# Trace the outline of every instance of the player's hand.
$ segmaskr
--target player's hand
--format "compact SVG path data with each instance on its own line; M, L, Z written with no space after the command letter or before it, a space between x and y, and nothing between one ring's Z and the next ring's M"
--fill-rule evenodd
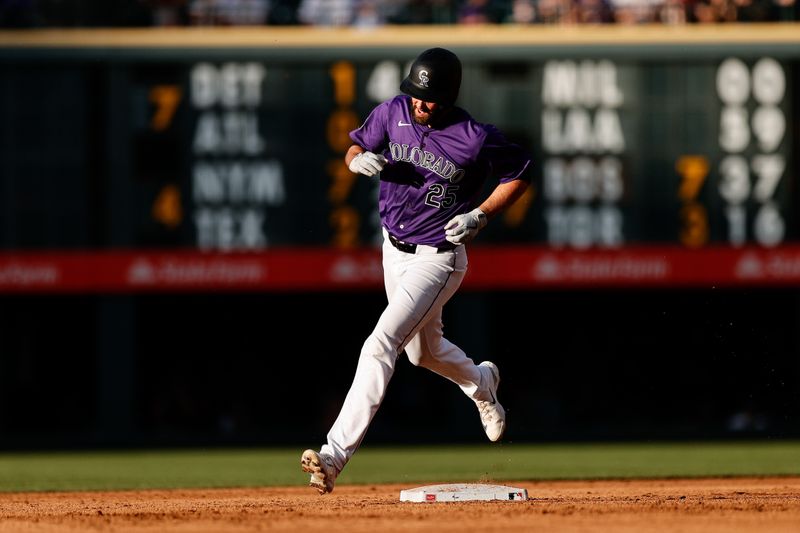
M467 213L455 216L444 226L446 239L453 244L460 245L470 242L487 223L488 221L485 213L478 208Z
M382 155L366 151L355 156L351 161L349 165L350 172L363 174L367 176L373 176L381 172L388 160Z

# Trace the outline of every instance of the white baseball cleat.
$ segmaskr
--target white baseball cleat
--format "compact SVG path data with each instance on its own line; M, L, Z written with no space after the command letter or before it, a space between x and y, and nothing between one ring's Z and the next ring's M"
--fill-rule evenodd
M506 415L504 409L497 399L497 390L500 380L498 368L492 362L484 361L477 366L488 368L491 379L489 386L489 391L493 401L488 401L474 400L477 406L479 411L482 424L487 436L491 442L497 442L503 435L506 425Z
M303 452L301 459L301 466L303 471L311 475L309 486L316 488L321 495L332 492L334 488L334 483L338 473L332 461L331 457L315 452L314 450L308 449Z

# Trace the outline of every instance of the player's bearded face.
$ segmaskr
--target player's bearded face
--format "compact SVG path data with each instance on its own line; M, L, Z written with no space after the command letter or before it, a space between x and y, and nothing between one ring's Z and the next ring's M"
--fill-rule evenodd
M423 101L415 98L411 98L412 116L415 122L421 125L429 125L434 118L441 112L442 108L439 104Z

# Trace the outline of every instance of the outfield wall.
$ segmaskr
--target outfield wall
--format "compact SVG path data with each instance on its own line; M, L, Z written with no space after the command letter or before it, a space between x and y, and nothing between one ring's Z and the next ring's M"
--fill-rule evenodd
M472 248L464 289L445 310L446 334L479 359L495 359L504 373L502 392L513 420L508 436L520 440L798 436L800 432L798 335L800 268L796 155L800 144L800 25L783 24L703 27L411 27L371 30L295 28L0 31L0 402L0 446L207 443L277 444L322 439L347 389L360 346L383 308L374 180L355 179L341 163L348 135L380 100L395 94L406 65L423 48L446 45L465 63L460 103L480 120L496 124L535 156L530 194L487 228ZM377 441L480 440L475 411L452 385L402 363L370 436ZM308 382L308 365L324 368L324 382Z

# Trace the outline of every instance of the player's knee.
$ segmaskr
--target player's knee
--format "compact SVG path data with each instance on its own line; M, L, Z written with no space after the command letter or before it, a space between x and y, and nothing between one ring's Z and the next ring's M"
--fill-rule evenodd
M414 365L420 367L428 367L430 362L432 361L432 358L422 353L411 353L407 351L406 352L409 361Z
M429 351L419 342L413 342L405 347L405 352L408 359L414 366L427 367L429 362L433 359Z

